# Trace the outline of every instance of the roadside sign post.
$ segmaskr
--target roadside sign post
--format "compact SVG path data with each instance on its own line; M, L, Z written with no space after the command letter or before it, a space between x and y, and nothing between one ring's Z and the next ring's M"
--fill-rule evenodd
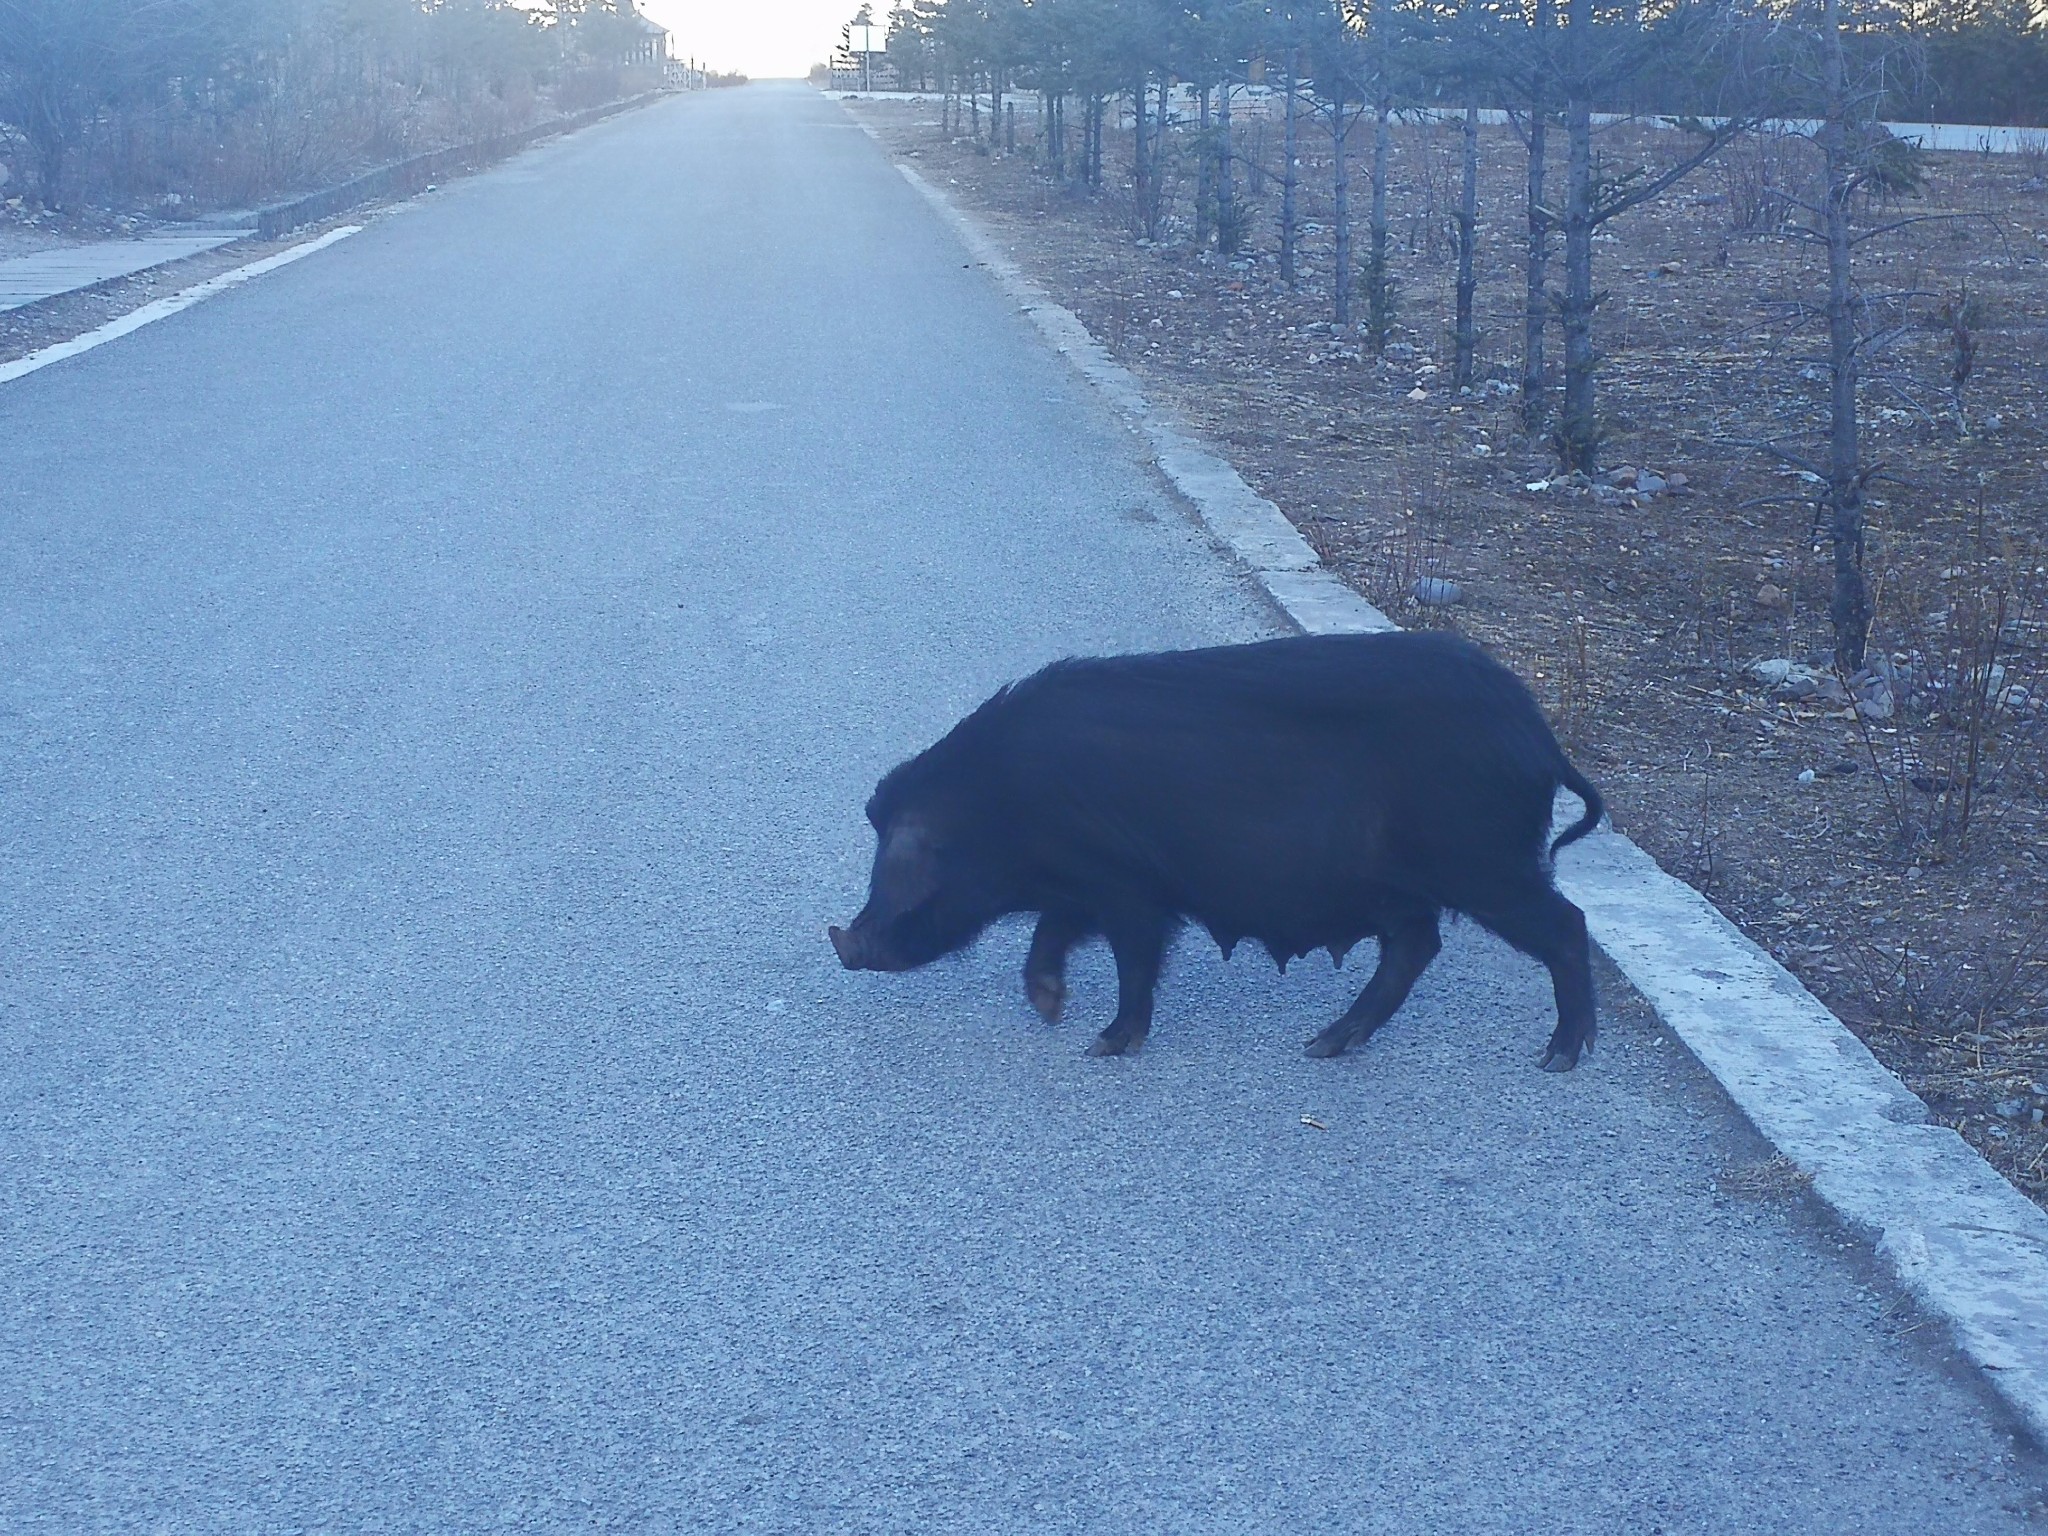
M872 94L872 58L875 53L880 51L885 40L880 36L882 29L870 23L857 23L851 26L849 36L849 48L860 56L864 93Z

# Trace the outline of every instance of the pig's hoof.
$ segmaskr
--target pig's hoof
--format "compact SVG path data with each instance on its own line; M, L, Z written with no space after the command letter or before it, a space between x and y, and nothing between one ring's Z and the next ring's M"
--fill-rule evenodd
M1047 1023L1057 1023L1062 1014L1067 992L1064 982L1058 978L1029 975L1026 979L1026 994L1031 1006Z
M1143 1044L1143 1036L1130 1037L1106 1031L1094 1040L1087 1049L1086 1054L1091 1057L1109 1057L1135 1053Z
M1350 1032L1332 1026L1307 1043L1305 1049L1308 1056L1319 1059L1333 1058L1343 1053L1351 1042Z
M1538 1065L1545 1071L1560 1072L1570 1071L1578 1065L1581 1056L1592 1054L1597 1033L1597 1025L1589 1023L1580 1030L1569 1031L1562 1027L1552 1035Z

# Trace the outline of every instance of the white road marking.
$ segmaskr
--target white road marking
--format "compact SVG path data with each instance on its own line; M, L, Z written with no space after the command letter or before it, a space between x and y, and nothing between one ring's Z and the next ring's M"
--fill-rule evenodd
M347 225L280 252L236 268L164 298L153 301L81 335L0 364L0 384L8 383L48 366L82 354L184 310L222 292L301 259L360 231L361 225Z

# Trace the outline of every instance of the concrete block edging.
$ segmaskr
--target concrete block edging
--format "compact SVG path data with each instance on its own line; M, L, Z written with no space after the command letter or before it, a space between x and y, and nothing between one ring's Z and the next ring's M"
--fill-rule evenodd
M49 366L94 349L279 268L302 259L360 232L363 225L345 225L266 257L230 269L200 283L141 306L77 336L58 342L0 364L0 384L8 383Z
M592 107L493 137L431 151L367 171L347 181L255 210L252 223L258 239L273 240L305 224L321 222L370 202L390 201L411 197L448 178L475 172L547 138L569 134L607 118L664 98L668 91L653 91Z
M2048 1215L2003 1179L1952 1130L1931 1124L1927 1107L1791 974L1692 888L1670 875L1627 837L1604 829L1561 855L1559 887L1585 910L1594 939L1763 1136L1804 1175L1838 1216L1868 1239L1911 1295L1949 1325L1956 1341L2041 1444L2048 1445ZM1378 632L1401 627L1332 574L1276 505L1255 493L1234 468L1146 398L1134 375L1115 361L1072 312L1054 303L939 189L900 161L896 166L1043 335L1147 442L1154 461L1216 541L1241 563L1294 624L1308 633Z

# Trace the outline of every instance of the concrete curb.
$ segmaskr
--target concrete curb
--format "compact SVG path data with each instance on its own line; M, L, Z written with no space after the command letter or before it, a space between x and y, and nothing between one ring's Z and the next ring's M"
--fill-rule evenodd
M402 201L451 176L476 173L545 139L576 132L599 121L665 98L671 92L660 89L587 109L487 139L431 151L371 170L350 180L256 210L252 227L258 239L271 240L305 224L317 223L372 201Z
M127 312L92 330L0 364L0 384L6 384L55 363L74 357L180 312L222 292L311 255L361 231L362 226L348 224L287 249L231 269L195 285Z
M1584 909L1596 941L1759 1131L1812 1180L1815 1190L1844 1220L1866 1235L1912 1295L1951 1325L1955 1339L2043 1445L2048 1445L2048 1216L1995 1172L1953 1131L1931 1125L1926 1107L1789 973L1707 901L1619 833L1603 830L1571 848L1560 859L1559 887ZM1155 460L1218 543L1246 567L1295 624L1308 633L1377 631L1400 627L1329 572L1282 512L1144 395L1133 375L1113 360L1072 312L1052 302L940 191L906 165L899 168L1046 337L1150 444Z

